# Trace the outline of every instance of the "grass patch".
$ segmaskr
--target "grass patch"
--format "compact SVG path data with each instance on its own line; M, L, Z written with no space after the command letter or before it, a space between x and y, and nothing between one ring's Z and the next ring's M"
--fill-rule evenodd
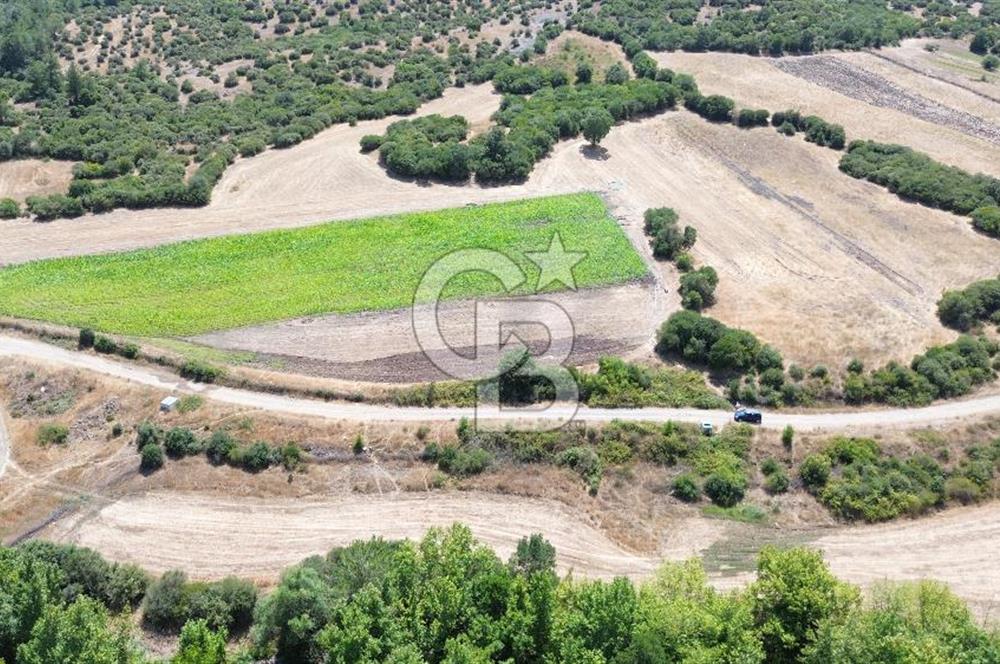
M766 512L757 506L746 504L741 504L730 507L722 507L715 505L708 505L702 508L702 512L706 517L722 519L747 523L763 523L767 520L767 516Z
M646 268L597 195L587 193L333 223L306 228L199 240L126 253L46 260L0 270L0 313L137 336L188 335L309 315L392 309L409 306L422 275L435 260L457 249L486 248L504 252L521 267L527 278L521 294L532 292L539 279L539 269L524 253L545 251L557 231L567 251L585 252L588 256L572 269L578 288L629 282L645 276ZM502 294L500 282L484 273L470 273L451 281L445 295L452 298Z

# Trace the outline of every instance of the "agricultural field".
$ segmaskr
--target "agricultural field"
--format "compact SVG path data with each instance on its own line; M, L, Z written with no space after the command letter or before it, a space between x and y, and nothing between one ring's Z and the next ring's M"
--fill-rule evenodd
M850 664L860 661L1000 661L1000 575L994 562L1000 529L1000 0L898 3L864 0L361 1L333 0L9 0L0 3L0 608L0 664L256 664L520 662L706 662ZM487 344L479 316L511 305L500 335L526 343L533 357L480 384L450 376L438 356L478 357ZM436 298L417 296L420 280L439 259L472 248L506 255L524 278L513 288L470 263ZM565 403L553 378L528 370L556 359L569 370L581 403ZM540 315L556 305L573 324L553 331ZM436 340L418 339L414 313L436 323ZM502 408L483 412L479 396L493 392Z
M8 268L0 273L0 311L8 315L45 320L114 333L141 336L178 336L309 315L395 309L410 305L420 279L434 261L455 250L477 247L502 252L514 259L526 275L528 287L539 282L540 271L525 252L544 251L557 233L566 247L587 256L573 269L577 287L584 288L624 283L644 278L647 269L596 195L582 194L320 225L302 229L201 240L120 254L49 260ZM479 274L451 281L445 294L448 299L504 293L493 279Z

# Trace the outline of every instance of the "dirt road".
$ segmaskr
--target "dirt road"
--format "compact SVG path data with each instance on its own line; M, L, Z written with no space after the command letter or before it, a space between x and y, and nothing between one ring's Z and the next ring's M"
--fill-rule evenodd
M404 422L456 421L461 418L476 416L472 408L405 408L346 402L329 402L262 393L232 388L188 383L171 374L141 365L130 364L92 354L67 350L37 341L0 335L0 356L17 356L61 366L93 371L171 392L193 392L222 403L286 414L337 420ZM889 427L911 427L942 424L1000 413L1000 393L971 399L950 401L915 409L854 410L841 412L805 413L766 413L763 424L764 428L777 429L790 425L799 431L872 431ZM711 422L718 427L731 419L729 411L709 411L694 409L645 408L629 409L574 408L568 405L557 405L530 416L529 421L562 422L572 419L588 422L606 422L614 420L646 421ZM526 419L501 414L500 421Z

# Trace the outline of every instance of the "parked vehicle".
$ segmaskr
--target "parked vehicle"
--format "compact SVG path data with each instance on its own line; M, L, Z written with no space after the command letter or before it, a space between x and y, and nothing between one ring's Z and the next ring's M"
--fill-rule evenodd
M754 424L761 424L762 420L762 415L760 411L746 408L738 408L734 414L734 421L739 422L744 422Z

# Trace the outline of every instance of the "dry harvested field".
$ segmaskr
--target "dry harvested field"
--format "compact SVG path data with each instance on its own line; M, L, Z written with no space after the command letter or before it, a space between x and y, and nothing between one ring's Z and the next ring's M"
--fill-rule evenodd
M682 560L702 553L713 544L724 544L727 530L747 527L695 517L677 521L653 555L628 551L562 503L478 492L349 496L341 498L302 500L234 498L174 492L155 492L124 498L99 510L60 522L42 535L95 548L112 559L137 563L157 573L184 566L200 578L218 578L232 573L272 583L281 569L311 555L366 537L420 538L427 528L461 522L470 526L476 536L506 557L521 536L542 531L558 549L560 571L591 577L627 576L637 578L648 576L660 560ZM957 508L928 518L876 526L840 527L808 543L823 552L835 575L866 587L885 580L937 579L946 583L982 616L1000 607L1000 572L993 555L1000 543L1000 503L971 508ZM720 587L749 582L752 574L717 576Z
M145 494L120 500L75 523L68 520L45 535L94 548L113 559L133 561L157 573L183 566L199 577L211 579L233 574L268 582L274 581L281 570L307 557L372 536L419 539L431 527L461 522L469 526L480 540L495 548L502 557L507 558L521 537L540 531L557 547L562 572L575 570L588 576L607 577L619 575L642 577L655 568L655 561L624 550L599 530L581 520L568 507L549 501L466 492L427 495L369 495L319 500L241 499L165 492ZM679 537L673 558L691 557L709 543Z
M898 66L895 73L867 68L871 62L890 63L880 57L894 58L895 49L885 49L877 54L848 54L805 57L767 58L730 54L663 53L654 55L660 64L695 76L703 93L730 95L742 106L774 111L794 108L843 125L850 139L860 138L902 144L927 153L940 161L972 171L1000 176L1000 145L981 137L985 135L998 136L1000 104L963 88L924 76Z
M64 193L67 189L72 176L73 162L53 160L24 159L0 163L0 198L12 198L20 202L31 196Z
M925 519L847 529L820 538L814 544L824 552L834 574L841 578L866 586L884 580L907 580L934 578L945 582L980 615L995 619L1000 605L1000 567L995 559L1000 543L1000 504L995 502L984 506L951 510Z

